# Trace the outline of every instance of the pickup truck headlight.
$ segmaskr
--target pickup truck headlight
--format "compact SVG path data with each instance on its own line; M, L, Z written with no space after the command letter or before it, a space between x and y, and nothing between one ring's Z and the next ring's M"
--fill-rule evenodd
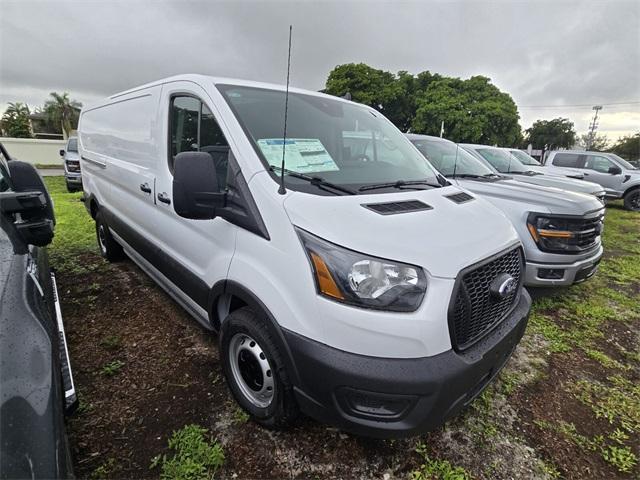
M421 303L427 288L426 275L421 267L371 256L350 250L328 242L300 229L296 229L310 261L314 276L318 293L335 301L360 307L384 310L406 312L415 311Z
M602 223L603 215L595 216L589 218L531 213L527 221L527 227L533 239L541 251L552 253L567 254L577 254L594 247L597 243L602 231Z

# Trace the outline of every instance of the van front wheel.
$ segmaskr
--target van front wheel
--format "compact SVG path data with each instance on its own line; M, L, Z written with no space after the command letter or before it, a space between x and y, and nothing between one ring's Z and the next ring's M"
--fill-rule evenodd
M284 428L290 426L296 418L298 411L291 384L280 351L264 323L250 308L245 307L232 312L223 322L220 334L220 355L226 379L233 395L242 408L249 413L255 421L266 427L273 428Z
M98 212L95 218L96 236L101 255L108 261L113 262L120 260L124 258L124 252L120 244L118 244L112 236L107 225L102 212L98 211Z

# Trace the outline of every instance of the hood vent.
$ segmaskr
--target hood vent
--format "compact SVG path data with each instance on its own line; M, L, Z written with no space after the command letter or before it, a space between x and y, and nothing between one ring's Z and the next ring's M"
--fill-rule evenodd
M407 201L382 203L362 204L362 206L375 212L382 215L390 215L414 212L433 209L433 207L418 200L411 200Z
M460 204L468 202L475 199L474 198L474 197L465 192L460 192L458 193L446 196L446 197L455 203Z

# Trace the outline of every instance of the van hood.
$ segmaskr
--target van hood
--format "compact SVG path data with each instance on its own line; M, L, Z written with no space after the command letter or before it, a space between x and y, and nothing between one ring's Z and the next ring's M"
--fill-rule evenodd
M549 175L538 175L506 174L514 180L522 183L538 185L546 187L553 187L574 192L584 193L594 195L602 191L602 187L591 182Z
M520 182L514 180L478 181L467 179L455 179L458 185L474 193L490 198L520 203L529 207L533 211L571 215L582 215L603 208L603 204L591 195L563 190Z
M455 278L461 269L492 255L518 242L518 237L510 222L500 211L484 200L475 196L471 201L457 203L446 197L464 191L455 186L427 190L412 190L381 194L363 195L321 196L293 191L284 201L284 207L293 225L340 246L374 256L421 266L433 276ZM407 213L381 214L364 206L370 204L410 201L417 200L429 205L431 209Z

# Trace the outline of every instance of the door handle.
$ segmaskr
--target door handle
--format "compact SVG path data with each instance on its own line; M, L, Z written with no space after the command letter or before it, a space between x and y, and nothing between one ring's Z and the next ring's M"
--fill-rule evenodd
M589 173L585 172L582 174L585 176L589 176Z
M140 184L140 190L145 193L150 194L151 192L151 188L148 183L142 183L144 184Z
M170 204L171 202L171 201L166 192L162 192L164 193L160 193L157 195L157 199L161 202L166 204Z

